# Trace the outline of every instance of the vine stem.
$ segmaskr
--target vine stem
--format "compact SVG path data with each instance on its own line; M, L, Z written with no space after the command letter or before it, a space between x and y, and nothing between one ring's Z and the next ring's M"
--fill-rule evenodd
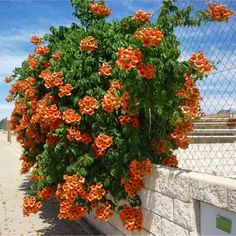
M152 124L151 117L151 110L149 107L149 140L151 136L151 128Z

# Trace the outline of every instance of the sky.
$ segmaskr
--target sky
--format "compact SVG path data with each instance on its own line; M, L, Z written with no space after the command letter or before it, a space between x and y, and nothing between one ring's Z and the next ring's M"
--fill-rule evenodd
M42 36L49 31L49 27L62 25L69 26L73 22L79 22L72 15L73 10L69 0L0 0L0 77L0 119L10 116L14 104L5 102L5 99L11 86L2 82L5 77L11 75L12 71L15 67L20 66L22 61L27 58L29 53L33 53L34 47L29 41L32 35ZM176 30L177 37L181 43L182 58L187 60L193 51L202 50L209 59L220 62L216 71L205 80L200 82L199 85L203 98L202 106L205 113L215 113L223 107L236 107L236 17L234 17L227 23L210 23L199 28L180 28ZM125 16L131 15L137 10L141 9L150 12L156 17L162 0L107 0L106 3L112 10L112 14L108 20L115 20L120 19ZM189 3L196 9L206 9L206 1L202 0L177 0L178 6L183 6ZM236 0L220 0L219 2L228 6L236 12Z

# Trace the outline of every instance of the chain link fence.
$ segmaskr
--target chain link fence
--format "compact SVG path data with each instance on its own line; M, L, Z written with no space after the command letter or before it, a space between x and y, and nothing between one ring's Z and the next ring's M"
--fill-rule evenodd
M176 152L179 162L179 167L185 169L211 174L230 177L236 177L236 16L232 16L228 22L208 22L199 27L179 27L175 32L180 43L180 47L182 54L180 60L188 60L193 52L202 51L206 57L216 65L211 74L203 80L198 82L198 87L200 90L202 98L201 109L205 117L195 123L194 130L190 135L191 144L187 150L179 150ZM156 18L158 14L162 0L125 0L127 1L117 2L117 8L113 12L113 20L122 17L120 14L122 7L131 15L136 11L140 9L154 13L153 17ZM177 0L176 4L180 9L189 6L193 6L194 11L207 9L207 1L203 0ZM218 0L217 3L221 5L225 5L236 13L236 0ZM108 6L110 2L116 2L113 0L107 0Z
M194 131L190 134L191 144L187 150L180 150L176 152L179 160L179 167L200 172L231 177L236 177L236 17L234 16L227 22L210 22L205 24L200 27L181 27L176 30L176 34L181 44L182 55L183 59L188 59L192 52L202 51L207 58L216 64L216 67L209 76L202 81L197 82L200 89L202 98L201 110L206 115L199 121L195 122ZM183 0L177 1L178 6L183 7L191 5L196 9L206 9L206 1L200 0ZM227 6L236 12L236 0L223 0L218 3Z

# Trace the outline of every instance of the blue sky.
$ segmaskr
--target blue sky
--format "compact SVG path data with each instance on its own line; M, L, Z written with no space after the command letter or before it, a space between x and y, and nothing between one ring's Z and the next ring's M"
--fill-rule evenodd
M18 67L28 54L33 52L33 45L29 43L32 34L41 36L48 32L49 27L53 25L55 26L64 25L68 26L73 22L77 21L72 15L72 8L69 0L7 0L0 0L0 75L0 119L10 115L13 105L5 102L5 97L7 96L10 86L3 83L4 77L11 74L11 72L17 65ZM229 69L236 67L236 17L233 17L229 23L220 23L214 24L210 23L200 28L177 29L178 38L182 43L182 59L188 59L192 51L202 50L211 60L220 60L222 64L219 64L218 71L227 70L223 72L216 72L203 82L199 83L204 98L203 103L203 111L214 112L218 110L223 106L236 106L236 69ZM107 0L106 3L112 10L111 20L120 19L124 16L131 15L137 10L140 9L152 12L156 16L162 0ZM197 9L205 9L206 1L200 0L177 0L180 5L190 3ZM220 3L226 4L236 12L236 0L221 0ZM224 104L227 99L227 105Z

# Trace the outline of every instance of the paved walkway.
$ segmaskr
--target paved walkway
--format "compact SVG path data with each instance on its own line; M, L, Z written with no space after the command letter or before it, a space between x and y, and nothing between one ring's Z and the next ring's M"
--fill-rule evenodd
M57 217L57 204L53 201L49 202L45 202L40 213L35 215L31 215L28 217L23 217L22 212L22 199L24 194L29 186L29 183L27 179L24 175L20 175L20 161L18 160L20 155L18 147L14 147L6 142L2 132L0 135L0 235L5 236L20 236L53 235L99 235L99 233L86 222L83 220L77 222L71 221L59 220Z

